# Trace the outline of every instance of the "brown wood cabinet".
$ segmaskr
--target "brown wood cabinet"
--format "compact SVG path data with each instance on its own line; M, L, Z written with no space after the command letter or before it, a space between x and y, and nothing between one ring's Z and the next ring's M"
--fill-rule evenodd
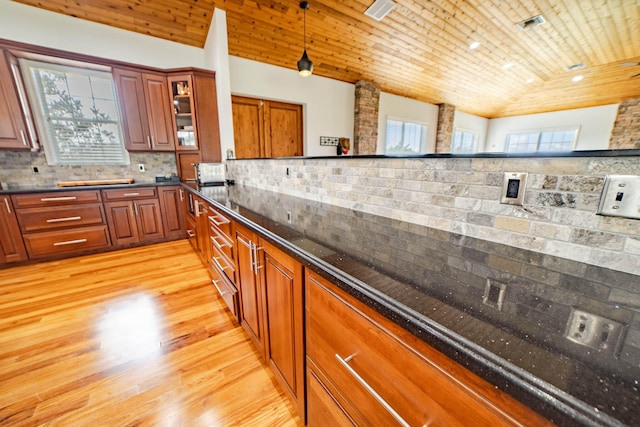
M27 255L20 230L10 197L7 194L0 196L0 265L27 260Z
M160 205L157 195L156 187L144 187L140 188L101 190L105 201L104 206L106 213L109 230L114 246L120 246L165 239Z
M19 75L14 76L10 55L0 48L0 149L23 150L30 150L39 148L36 141L34 141L35 135L32 124L27 120L30 120L30 116L24 95L21 91L20 80L17 83L13 77L19 77Z
M232 111L233 115L235 155L237 159L250 158L261 158L299 156L303 155L303 118L301 105L236 96L232 96Z
M100 195L99 190L80 190L76 191L62 191L26 194L13 194L12 200L29 259L52 258L105 249L111 246Z
M193 164L201 162L221 162L220 136L215 73L210 71L194 69L179 71L168 73L169 92L173 105L172 123L176 141L176 153L179 177L184 181L194 179Z
M172 128L171 113L172 109L167 93L167 80L165 76L158 74L144 73L127 69L114 68L113 73L121 115L125 144L125 148L129 151L175 151L174 134Z
M310 391L308 426L327 425L324 415L329 414L338 425L375 425L489 426L550 425L548 421L408 333L368 307L343 292L315 273L306 271L307 380Z
M236 286L237 280L237 269L235 259L236 250L233 238L233 222L223 214L215 207L209 205L209 235L211 250L211 257L208 261L208 265L213 279L212 282L227 305L236 320L239 321L240 317L240 304L238 291Z
M180 186L158 187L158 192L159 198L165 237L168 239L178 239L185 237L185 227L183 207L185 192Z
M263 282L259 273L259 262L257 254L258 250L258 237L256 233L235 223L234 234L237 251L236 256L238 279L237 283L240 295L241 315L241 323L264 358L265 351L264 304L264 297Z

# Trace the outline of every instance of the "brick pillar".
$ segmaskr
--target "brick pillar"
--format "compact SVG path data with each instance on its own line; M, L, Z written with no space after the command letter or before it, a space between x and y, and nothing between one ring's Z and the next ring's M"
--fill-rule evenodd
M630 98L621 102L619 107L618 112L611 135L609 146L610 149L640 149L640 98Z
M453 135L453 127L456 107L453 105L444 103L438 105L439 109L438 118L435 153L451 153L451 143Z
M353 154L376 154L377 148L379 103L380 89L373 83L365 81L357 81L355 85L354 124L354 141Z

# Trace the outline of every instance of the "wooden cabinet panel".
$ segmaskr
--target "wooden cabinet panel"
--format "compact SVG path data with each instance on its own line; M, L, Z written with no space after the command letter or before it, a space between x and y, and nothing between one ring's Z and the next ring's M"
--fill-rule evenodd
M129 201L121 201L117 202L109 202L104 205L108 224L112 242L115 246L122 246L139 242L137 223L133 209L133 204Z
M356 426L355 422L349 417L346 411L342 408L319 378L317 373L309 367L307 379L307 411L308 427L322 427L326 426L339 427L347 427Z
M11 196L16 209L40 206L61 206L72 205L82 203L94 203L102 201L98 190L80 190L78 191L61 191L27 194L15 194Z
M302 107L300 105L269 101L265 103L264 117L265 125L265 153L266 157L276 157L299 156L303 155Z
M264 126L262 110L262 100L236 96L232 96L232 109L234 132L234 138L235 154L236 158L241 159L261 158L264 157Z
M25 150L29 150L32 148L29 140L29 131L26 120L23 115L21 102L17 88L14 83L11 69L8 59L5 55L5 51L0 49L0 149Z
M198 153L177 152L176 154L178 169L178 174L182 182L195 183L197 180L195 169L195 165L201 161L200 154Z
M522 405L497 393L493 386L480 380L472 374L423 343L416 349L390 331L399 328L378 314L356 302L314 273L308 272L306 277L307 319L307 354L337 391L334 397L343 407L349 407L350 415L358 424L367 425L373 420L380 425L397 425L399 417L409 425L458 426L548 425L547 421L531 411L524 411L525 417L518 419L516 414L522 414ZM383 401L396 412L397 417L384 405Z
M303 325L304 317L303 280L302 265L283 252L261 238L260 243L263 255L261 264L264 276L266 341L266 352L267 360L285 387L287 393L297 405L298 412L303 415L305 411L304 392L304 360Z
M30 258L39 258L55 256L59 255L77 253L109 247L110 243L107 227L103 225L99 226L85 227L29 234L23 236L26 247Z
M213 264L210 269L210 272L212 276L212 282L221 297L231 312L236 322L239 322L240 310L238 298L238 292L236 288L226 275L217 265Z
M73 206L61 206L37 207L20 209L17 216L22 232L32 232L62 228L104 224L105 219L101 202L93 204L82 204Z
M133 187L131 188L126 188L112 189L102 190L103 197L105 201L120 200L129 200L143 198L153 198L157 197L157 191L156 187Z
M173 151L175 147L174 136L171 125L170 110L171 112L170 102L167 96L167 85L165 76L153 74L144 74L134 70L114 68L113 75L117 92L126 149L130 151Z
M173 186L169 187L158 187L158 191L164 229L165 238L182 238L185 234L185 228L183 206L185 194L183 189L177 186Z
M160 204L157 199L142 199L133 202L135 211L137 216L138 229L140 241L144 241L159 240L164 238L164 234Z
M148 116L149 128L152 149L155 151L175 151L175 145L171 117L172 106L170 104L170 100L167 95L167 79L163 76L148 74L143 74L143 80L146 93L145 99Z
M257 273L256 259L257 235L247 229L236 224L234 228L237 251L236 256L238 279L237 283L240 295L241 309L241 323L259 350L264 355L265 350L263 317L264 319L263 304L263 296L262 283Z
M8 195L2 195L0 198L0 264L3 264L22 261L27 259L27 255L17 220L13 208L11 201Z

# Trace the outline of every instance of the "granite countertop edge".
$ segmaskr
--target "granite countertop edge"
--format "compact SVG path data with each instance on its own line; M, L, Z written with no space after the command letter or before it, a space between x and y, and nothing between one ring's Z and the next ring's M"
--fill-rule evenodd
M423 315L405 306L379 291L302 249L270 230L254 222L220 202L186 185L187 190L196 194L219 209L239 223L257 232L286 251L304 265L324 277L349 294L364 303L417 337L500 389L559 425L625 426L610 415L598 411L590 405L487 350Z

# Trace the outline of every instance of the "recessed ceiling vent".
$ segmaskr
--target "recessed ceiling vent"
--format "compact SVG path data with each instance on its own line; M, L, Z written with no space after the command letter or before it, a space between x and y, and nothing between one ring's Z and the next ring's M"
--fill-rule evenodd
M586 64L584 63L577 63L579 64L575 64L567 66L566 69L569 71L577 70L586 67Z
M396 3L391 0L377 0L365 11L365 15L369 16L378 21L380 21L395 7Z
M546 22L542 15L538 15L524 20L516 24L519 27L523 30L524 30L537 26Z

